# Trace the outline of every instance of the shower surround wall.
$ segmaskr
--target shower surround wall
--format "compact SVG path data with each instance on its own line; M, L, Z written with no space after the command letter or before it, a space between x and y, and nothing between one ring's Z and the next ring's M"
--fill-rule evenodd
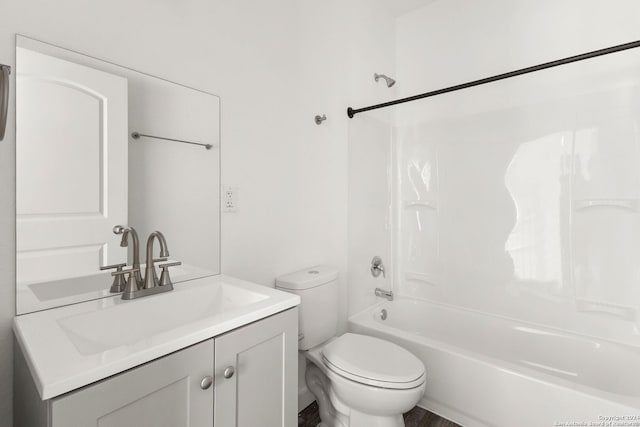
M355 116L349 127L349 296L350 330L387 339L415 352L427 366L428 386L420 405L466 426L528 426L597 422L605 416L635 414L640 406L637 369L640 348L640 55L637 49ZM530 2L526 0L476 2L452 0L436 2L396 19L396 97L401 98L639 39L640 35L635 17L640 15L640 5L629 0L610 3L571 0ZM364 253L379 252L391 260L392 279L372 279L361 265ZM374 287L392 287L398 298L391 303L372 297Z
M638 73L640 50L630 51L400 106L395 109L395 138L399 182L394 198L398 229L395 235L395 289L399 294L449 304L476 311L640 346L640 181L640 97ZM396 20L398 96L407 96L617 44L640 39L640 32L632 17L640 15L640 5L631 1L617 2L615 10L600 2L564 1L495 1L481 4L456 0L433 3Z

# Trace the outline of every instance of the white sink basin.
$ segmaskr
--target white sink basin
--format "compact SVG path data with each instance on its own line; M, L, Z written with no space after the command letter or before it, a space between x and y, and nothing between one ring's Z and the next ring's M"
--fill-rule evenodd
M130 345L203 319L214 321L216 316L222 316L227 312L268 298L266 294L219 282L202 289L195 287L191 289L186 288L181 292L172 292L139 299L136 304L129 303L116 305L102 310L70 316L58 320L58 323L80 354L87 355L103 352L109 349L125 345Z
M14 331L42 399L46 400L163 356L298 305L300 301L298 296L226 276L218 275L175 284L173 291L126 301L116 296L23 315L14 318Z

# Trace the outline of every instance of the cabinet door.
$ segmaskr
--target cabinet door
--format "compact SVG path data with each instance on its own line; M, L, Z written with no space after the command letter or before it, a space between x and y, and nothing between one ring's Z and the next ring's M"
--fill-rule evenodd
M226 427L297 427L297 348L298 310L294 308L230 332L215 339L215 377L214 406L215 426Z
M203 378L213 374L213 365L214 347L213 340L208 340L82 389L72 392L52 401L52 427L212 427L213 423L213 387L203 390L200 384Z

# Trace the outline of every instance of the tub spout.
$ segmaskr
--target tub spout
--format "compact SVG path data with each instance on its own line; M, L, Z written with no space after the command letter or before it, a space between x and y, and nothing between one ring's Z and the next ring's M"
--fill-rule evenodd
M393 301L394 298L393 291L388 291L380 288L376 288L375 290L375 294L376 296L385 298L390 301Z

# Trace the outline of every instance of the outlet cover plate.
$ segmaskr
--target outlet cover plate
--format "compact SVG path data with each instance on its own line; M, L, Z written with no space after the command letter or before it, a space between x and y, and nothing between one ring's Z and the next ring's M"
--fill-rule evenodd
M238 204L238 186L234 185L224 185L222 193L222 208L223 212L233 213L237 212Z

